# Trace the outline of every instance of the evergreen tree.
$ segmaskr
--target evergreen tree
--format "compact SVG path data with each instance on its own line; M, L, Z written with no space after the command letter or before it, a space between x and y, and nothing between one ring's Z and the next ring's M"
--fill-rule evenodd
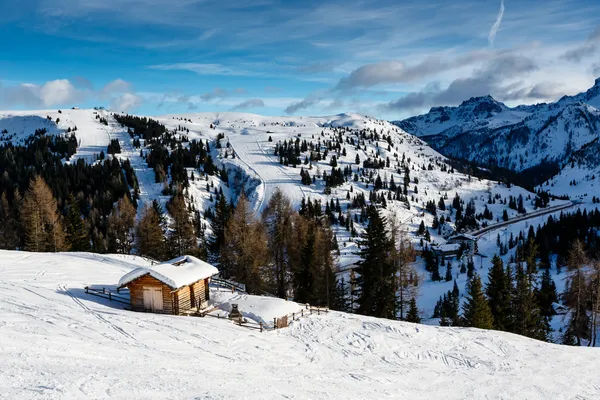
M225 240L225 230L231 214L231 210L225 196L221 195L215 207L215 211L214 216L211 222L212 237L210 241L210 247L214 257L219 260L221 255L221 247Z
M494 328L505 331L511 329L511 291L512 293L511 278L505 272L502 259L495 254L492 260L492 266L489 271L488 276L488 282L486 288L486 294L489 300L490 307L494 320Z
M549 317L555 314L553 303L557 302L558 298L556 288L554 281L551 276L549 269L545 269L542 275L539 291L537 292L538 302L540 306L541 314L545 317Z
M465 326L486 329L493 329L493 317L487 300L484 295L481 280L478 274L474 274L467 286L467 300L463 307L463 319Z
M112 252L124 254L130 254L134 240L133 235L133 230L135 223L136 211L127 195L120 199L112 211L108 218L108 241L109 251Z
M385 220L375 208L369 208L368 214L369 222L362 236L360 253L358 253L361 258L356 269L359 276L357 283L359 287L359 305L358 312L362 314L384 318L395 318L395 293L394 272L388 254L391 244L385 226Z
M15 217L15 210L10 206L5 192L0 197L0 249L11 250L17 249L19 245L19 237L18 233L20 228L17 220Z
M518 262L516 267L513 300L514 325L513 332L518 334L545 341L548 340L549 328L542 317L535 293L535 289L522 263Z
M410 301L409 306L409 310L407 314L406 321L408 322L417 323L421 323L421 319L419 315L419 310L418 310L415 298L413 296Z
M270 261L271 270L267 279L270 286L275 294L281 298L286 298L289 287L289 281L290 271L289 258L290 250L296 245L292 239L292 218L293 212L290 201L283 193L281 189L277 188L264 211L262 216L262 220L267 232L268 247L270 254ZM307 214L309 208L313 208L310 200L306 209Z
M589 317L587 311L587 291L586 278L584 268L589 262L582 240L575 239L572 244L568 254L567 264L569 269L569 273L565 295L565 303L571 309L567 332L565 332L565 336L572 335L577 345L581 345L583 339L589 339L590 333L589 327L590 323ZM564 339L568 341L572 339Z
M70 194L67 201L67 213L65 222L66 228L67 238L70 245L70 250L73 251L85 252L91 250L89 233L84 223L78 202L72 194Z

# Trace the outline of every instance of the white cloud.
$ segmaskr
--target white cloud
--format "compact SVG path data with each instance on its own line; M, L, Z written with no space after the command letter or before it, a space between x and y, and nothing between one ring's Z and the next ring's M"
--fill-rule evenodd
M501 0L500 8L495 22L492 27L489 33L488 37L488 41L489 47L493 47L497 33L500 27L504 14L505 11L504 0Z
M124 93L120 95L111 99L111 103L110 106L112 110L119 111L123 111L125 112L133 110L141 106L142 102L142 98L136 94L130 93Z
M119 78L108 83L102 89L100 95L108 97L116 93L122 93L133 92L133 88L132 84Z
M31 83L24 83L12 86L6 86L0 85L0 104L10 107L23 106L30 108L36 108L62 106L72 106L87 101L109 101L111 107L123 112L139 107L142 101L141 97L134 93L132 84L120 79L110 82L99 91L91 90L91 84L82 85L78 83L83 79L88 80L80 77L75 79L80 87L76 87L69 79L59 79L46 82L40 85Z

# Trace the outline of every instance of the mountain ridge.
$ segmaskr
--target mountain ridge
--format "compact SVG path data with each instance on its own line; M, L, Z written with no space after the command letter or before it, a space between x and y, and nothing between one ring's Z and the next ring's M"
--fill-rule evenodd
M597 78L592 87L586 91L572 96L564 96L556 102L509 107L490 96L473 97L454 107L433 107L428 113L392 123L407 132L422 138L438 151L451 158L464 159L484 167L499 167L519 173L531 169L538 169L547 164L556 165L552 172L545 172L541 174L544 179L533 182L531 186L549 186L547 181L559 173L565 166L574 161L573 157L580 150L600 137L600 78ZM584 170L584 175L597 170L599 165L588 158L578 158L579 163Z

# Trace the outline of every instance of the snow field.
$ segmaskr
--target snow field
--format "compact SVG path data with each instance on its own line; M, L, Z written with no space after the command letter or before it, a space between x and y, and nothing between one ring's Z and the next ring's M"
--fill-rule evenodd
M82 288L86 284L115 283L122 274L146 263L142 259L130 256L79 254L46 254L0 251L0 371L0 398L12 399L55 398L137 398L273 399L277 398L310 399L338 398L351 399L380 398L408 399L421 398L555 399L580 398L594 399L600 397L600 381L595 374L583 373L600 368L600 350L552 345L501 332L423 326L333 312L301 319L286 329L262 333L237 327L229 321L212 318L181 317L129 312L96 297L86 296Z

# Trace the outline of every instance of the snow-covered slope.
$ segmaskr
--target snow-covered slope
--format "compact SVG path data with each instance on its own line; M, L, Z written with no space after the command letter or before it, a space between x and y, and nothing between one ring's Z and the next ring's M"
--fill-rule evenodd
M241 113L195 113L153 117L178 136L210 143L212 157L220 168L224 165L229 172L228 182L192 168L188 169L189 180L188 199L197 210L205 211L215 207L215 191L221 189L228 200L235 200L241 191L245 190L257 215L264 209L275 190L279 188L290 198L294 207L299 208L303 198L321 201L322 206L339 202L341 212L334 215L352 218L357 234L362 232L360 207L352 208L353 198L363 194L368 204L377 176L387 185L393 180L398 187L402 187L408 167L410 179L406 194L407 201L390 199L395 192L383 189L377 191L378 196L385 196L386 204L376 204L388 218L394 215L416 245L422 239L415 234L422 220L427 228L432 226L435 217L426 207L427 202L438 204L442 198L446 209L436 208L437 218L453 219L438 229L430 229L431 244L443 244L455 228L455 210L451 210L452 201L457 194L466 204L472 200L478 215L486 208L493 216L478 223L497 223L506 209L508 218L518 217L517 211L508 207L508 198L522 196L526 213L533 213L535 195L517 186L508 187L493 181L473 178L452 170L446 163L447 159L428 146L424 141L403 131L390 123L361 116L344 114L326 117L270 117ZM163 184L155 182L155 174L141 153L148 152L148 148L135 148L133 139L124 127L116 122L110 112L102 110L64 110L31 112L0 112L0 127L5 125L8 132L19 132L10 140L18 143L44 126L50 134L60 134L77 126L75 133L80 145L72 159L83 158L89 162L95 162L96 156L106 149L111 140L118 139L121 149L118 158L129 159L138 179L140 192L138 211L155 198L164 204L169 197L162 194ZM436 301L452 287L455 278L463 295L467 279L466 274L458 272L466 260L452 260L452 280L448 282L431 282L419 258L418 273L423 276L418 304L424 319L431 318ZM301 163L297 167L281 165L274 149L277 144L298 139L316 145L323 156L329 144L339 141L343 151L330 150L326 158L303 164L311 152L303 151L300 157ZM332 224L341 251L337 261L343 277L347 278L348 270L358 259L357 235L353 237L344 224ZM353 168L346 182L332 188L328 195L322 177L324 173L331 175L331 155L336 155L338 168ZM492 255L499 250L495 245L496 232L492 232L479 246L487 258L476 261L484 278ZM317 178L312 185L301 185L300 168ZM364 161L370 159L383 161L382 169L368 168L361 172ZM549 205L558 205L566 202L555 199ZM220 149L216 148L217 137L222 137ZM505 243L508 239L505 228L501 233ZM545 218L539 217L534 224L542 224ZM376 131L378 138L368 138ZM524 224L521 229L526 231L529 226Z
M475 98L466 101L457 107L434 107L428 114L412 117L402 121L396 121L395 124L408 132L421 137L445 155L470 160L486 166L491 165L503 167L518 172L546 165L556 166L544 172L550 174L547 179L573 161L577 154L587 146L600 138L600 79L597 79L594 86L586 92L573 96L566 96L554 103L510 108L488 96ZM549 184L548 191L562 194L565 179L558 177ZM582 175L593 175L598 164L594 162L581 161ZM552 183L558 186L556 191L552 187ZM573 194L579 194L576 189Z
M130 399L169 398L240 399L257 398L332 399L396 398L400 399L433 398L541 399L600 398L600 381L594 373L600 366L600 350L552 345L501 332L424 326L332 312L328 314L302 318L286 329L261 333L241 328L224 319L168 316L130 312L102 299L84 294L83 285L115 285L121 275L147 263L136 257L86 254L43 254L0 251L0 397L9 399L66 398L125 398Z

